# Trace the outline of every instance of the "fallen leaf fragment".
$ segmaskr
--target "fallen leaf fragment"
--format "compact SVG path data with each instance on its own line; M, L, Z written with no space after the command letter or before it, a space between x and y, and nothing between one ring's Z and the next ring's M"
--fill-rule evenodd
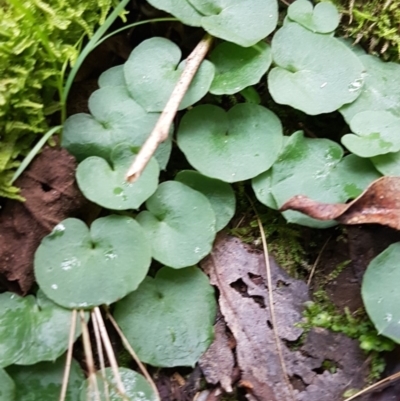
M350 225L375 223L388 226L400 231L400 177L393 177L385 176L375 181L357 198L351 202L346 204L331 204L321 203L304 196L300 195L291 198L281 207L280 211L295 210L319 220L335 220L342 224L346 224Z
M224 391L229 393L233 391L232 386L234 371L233 373L235 362L233 352L230 346L230 342L226 332L226 325L223 319L219 318L214 326L215 334L214 342L202 356L199 362L200 367L208 383L215 384L219 383L224 390Z
M270 258L272 286L278 334L282 342L283 354L286 366L286 371L294 388L294 400L287 388L277 351L271 320L266 283L266 272L263 254L242 243L237 239L220 234L217 238L212 254L200 264L209 276L211 283L219 289L219 306L227 326L236 340L235 350L237 366L240 371L239 385L247 392L246 396L247 400L268 401L312 401L339 400L347 388L362 388L365 384L364 379L369 366L365 361L366 357L360 349L356 340L352 340L341 334L317 328L311 330L300 348L290 346L296 344L304 332L297 324L302 320L302 312L305 302L309 300L308 288L304 282L291 278ZM333 373L323 366L328 359L336 369Z

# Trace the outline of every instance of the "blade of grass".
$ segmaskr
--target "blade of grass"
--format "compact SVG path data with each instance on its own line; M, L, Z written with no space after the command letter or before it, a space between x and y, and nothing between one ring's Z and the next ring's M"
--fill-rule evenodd
M69 74L65 84L63 90L61 101L62 109L65 109L67 98L73 82L78 71L83 62L89 53L96 47L97 43L124 9L130 0L122 0L118 5L107 18L104 23L104 24L99 27L93 36L87 44L83 49L76 61Z
M94 47L98 46L99 45L106 40L115 35L128 29L145 24L149 23L164 22L174 22L179 21L179 19L170 17L171 18L158 18L147 20L145 20L129 24L122 27L106 35L98 41Z

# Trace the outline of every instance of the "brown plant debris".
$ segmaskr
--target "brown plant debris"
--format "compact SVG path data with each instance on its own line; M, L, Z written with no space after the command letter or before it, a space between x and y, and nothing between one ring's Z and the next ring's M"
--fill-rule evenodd
M400 231L400 177L390 177L386 176L374 181L358 198L347 204L328 204L315 201L307 197L300 195L293 197L282 206L280 210L285 211L290 209L298 211L316 219L323 220L337 220L339 223L352 225L359 224L376 223L394 228Z
M262 401L281 401L292 400L288 391L277 352L271 320L266 283L266 272L263 254L252 249L236 238L220 235L217 240L211 255L201 263L203 268L219 291L219 306L228 328L236 340L235 350L237 367L241 371L239 382L247 392L247 399ZM302 320L302 312L305 302L309 300L308 289L304 282L289 277L271 258L272 287L277 326L277 331L282 344L287 373L294 389L295 401L339 400L347 389L363 387L368 365L365 361L365 356L359 348L357 341L348 338L344 335L330 332L324 329L312 329L301 343L300 339L304 332L297 324Z
M213 343L203 355L199 361L199 365L208 383L214 384L215 385L219 383L224 390L224 391L229 393L233 391L232 385L234 380L234 370L235 362L232 350L232 345L226 332L226 325L223 318L219 317L214 327L215 337Z
M7 201L0 213L0 275L4 286L8 289L27 293L34 281L33 272L33 262L34 254L42 238L50 232L60 221L76 214L86 202L76 186L74 177L76 165L74 158L63 149L46 147L17 181L16 185L21 188L21 194L27 201L21 202L11 200Z

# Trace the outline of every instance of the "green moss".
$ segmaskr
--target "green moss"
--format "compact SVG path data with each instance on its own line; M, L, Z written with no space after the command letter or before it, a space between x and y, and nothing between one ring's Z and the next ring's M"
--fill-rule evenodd
M368 48L369 52L381 55L384 59L395 61L400 58L400 33L399 29L400 21L400 0L332 0L339 8L343 16L340 28L346 36L353 38L357 42L362 42Z
M346 307L344 313L340 313L333 304L324 290L319 290L313 294L314 301L308 303L304 313L305 322L300 325L307 331L314 327L322 327L332 331L342 333L350 338L359 340L360 348L370 355L370 372L369 379L372 381L378 379L386 366L380 353L384 351L389 351L393 349L395 345L393 341L385 337L378 335L375 328L363 309L358 310L352 313Z
M96 26L104 21L111 7L115 4L117 0L50 0L45 2L41 0L5 0L0 3L0 63L2 67L0 79L0 197L18 198L18 190L9 184L13 174L19 163L19 157L27 153L36 139L48 129L46 118L50 108L53 112L61 106L54 103L54 96L62 91L63 81L63 73L69 64L75 61L79 52L79 45L85 36L91 37Z
M288 224L280 212L271 209L263 208L259 216L262 223L267 241L269 254L273 255L279 266L289 273L292 277L299 278L304 278L305 274L309 269L306 252L302 244L302 228L295 225ZM249 211L249 217L244 219L237 227L230 229L230 234L239 237L242 242L252 244L257 246L261 246L261 239L257 220L252 211Z

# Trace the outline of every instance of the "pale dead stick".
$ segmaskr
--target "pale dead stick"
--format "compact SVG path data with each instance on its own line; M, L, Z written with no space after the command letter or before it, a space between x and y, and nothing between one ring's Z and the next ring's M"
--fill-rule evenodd
M213 38L207 34L198 44L191 54L187 57L184 69L168 101L153 130L141 148L138 154L128 170L125 177L128 182L133 182L138 179L160 144L168 138L169 131L180 104L188 89L195 75L211 46Z
M350 401L354 400L362 395L368 394L369 393L380 388L384 385L388 385L388 384L397 380L400 379L400 372L398 372L386 378L385 378L378 382L358 392L352 396L348 398L347 398L343 401Z
M140 360L120 328L115 320L108 310L106 310L107 318L109 319L122 340L123 344L129 353L135 361L139 367L142 373L145 377L151 386L156 397L157 401L161 400L158 390L155 384L143 363Z
M259 229L261 236L264 254L266 268L267 282L270 312L275 340L276 345L281 366L288 390L290 394L290 398L295 401L295 398L292 386L288 375L281 345L281 341L279 337L275 311L274 304L272 284L271 270L269 258L269 254L268 247L264 230L262 223L252 202L251 203L253 208L256 214L257 221Z
M101 373L103 380L104 386L104 390L106 401L110 401L109 390L109 388L105 371L105 362L102 343L100 331L97 319L95 314L93 310L91 313L92 317L91 321L92 321L93 330L95 335L96 344L99 358L100 368Z
M126 393L120 374L118 367L117 361L113 350L112 345L107 332L99 307L95 307L93 311L93 315L97 320L98 327L105 350L113 372L117 387L117 390L119 394L124 400L128 400Z
M71 324L68 343L68 349L67 353L64 373L63 378L61 391L59 401L65 401L67 390L68 384L71 365L74 340L76 328L77 310L73 309L71 316Z

